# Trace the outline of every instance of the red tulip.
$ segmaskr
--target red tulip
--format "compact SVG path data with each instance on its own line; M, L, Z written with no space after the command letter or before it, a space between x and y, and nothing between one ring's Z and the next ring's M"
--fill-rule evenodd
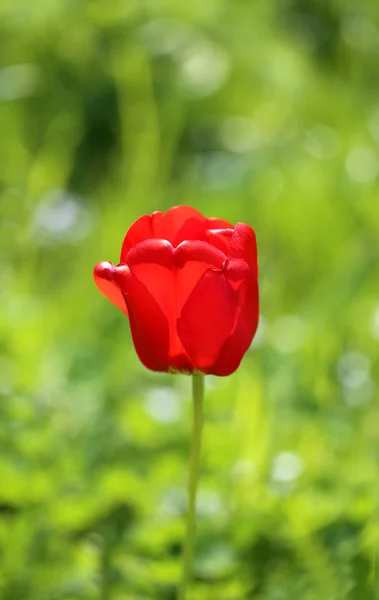
M170 208L166 213L158 212L140 217L128 230L122 246L120 264L116 266L109 262L100 262L94 269L95 282L102 293L129 317L132 336L139 358L146 367L155 371L192 373L199 371L206 374L229 375L237 369L244 354L250 345L257 327L259 313L257 252L255 234L251 226L241 223L234 226L224 220L213 218L207 219L195 209L185 206Z

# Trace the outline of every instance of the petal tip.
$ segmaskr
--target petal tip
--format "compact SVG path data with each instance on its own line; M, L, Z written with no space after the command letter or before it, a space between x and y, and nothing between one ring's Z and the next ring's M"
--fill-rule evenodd
M238 222L234 230L229 247L229 258L242 258L251 264L257 265L257 253L256 236L252 227L244 223Z
M101 261L95 265L93 272L94 278L99 277L104 279L111 280L112 278L114 267L112 263L107 261Z
M126 314L128 314L124 298L121 290L118 284L115 280L115 274L117 274L118 267L115 267L111 262L103 261L96 264L94 268L93 275L96 286L105 297L119 308Z

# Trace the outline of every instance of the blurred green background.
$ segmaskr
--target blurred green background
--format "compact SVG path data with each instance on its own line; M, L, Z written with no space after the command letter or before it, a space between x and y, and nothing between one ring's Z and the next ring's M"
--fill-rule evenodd
M192 0L186 4L171 0L43 0L35 2L0 0L0 600L174 600L183 538L191 409L189 377L150 373L139 363L131 343L127 318L100 295L92 282L92 266L101 259L117 262L122 238L132 222L142 214L188 203L207 215L248 222L255 228L259 244L262 318L257 337L239 369L231 378L208 378L194 578L189 600L364 600L379 597L379 413L377 391L379 323L378 268L379 210L379 9L376 0L279 0Z

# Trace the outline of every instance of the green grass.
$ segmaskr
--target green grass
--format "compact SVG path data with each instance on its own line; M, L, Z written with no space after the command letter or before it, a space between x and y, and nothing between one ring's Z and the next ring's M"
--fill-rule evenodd
M370 600L379 596L379 414L377 394L379 323L378 280L379 12L375 1L353 2L214 0L179 3L172 0L13 3L0 0L0 600L174 600L183 537L191 411L189 378L151 373L141 366L132 347L127 319L99 294L92 281L93 264L101 260L117 261L124 233L139 215L187 203L212 216L250 223L256 231L259 245L263 327L239 370L228 379L208 378L193 583L189 600Z

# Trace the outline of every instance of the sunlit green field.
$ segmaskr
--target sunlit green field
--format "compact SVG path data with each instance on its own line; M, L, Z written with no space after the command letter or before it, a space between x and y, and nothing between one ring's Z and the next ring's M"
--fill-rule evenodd
M207 215L251 224L258 238L262 318L257 335L238 372L227 378L207 377L204 434L193 581L188 600L369 600L379 597L379 412L377 392L379 325L379 7L376 0L348 1L189 0L40 1L35 2L0 0L0 600L175 600L185 522L188 449L191 426L191 378L149 372L139 362L132 345L127 318L100 295L92 281L93 264L101 260L118 261L122 238L139 215L187 203Z

